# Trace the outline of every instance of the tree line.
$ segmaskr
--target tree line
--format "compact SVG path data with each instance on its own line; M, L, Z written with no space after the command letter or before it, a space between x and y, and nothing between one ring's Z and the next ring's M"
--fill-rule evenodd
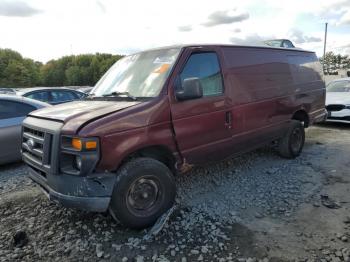
M10 49L0 49L0 87L22 87L45 86L94 86L95 84L100 78L116 61L122 57L121 55L116 55L99 53L93 54L72 55L63 57L55 60L51 60L44 64L27 58L23 58L21 54Z
M93 86L108 69L119 59L124 56L119 55L105 54L101 53L76 55L65 56L56 60L51 60L44 64L27 58L23 58L21 54L10 49L0 49L0 87L21 87L44 86ZM320 58L325 74L337 74L337 70L342 69L350 69L350 60L349 56L345 55L336 54L332 52L327 52L324 58Z
M350 58L348 55L344 55L336 54L332 52L326 52L325 57L321 57L320 60L323 66L324 74L333 75L334 75L338 74L338 70L342 69L346 70L350 70Z

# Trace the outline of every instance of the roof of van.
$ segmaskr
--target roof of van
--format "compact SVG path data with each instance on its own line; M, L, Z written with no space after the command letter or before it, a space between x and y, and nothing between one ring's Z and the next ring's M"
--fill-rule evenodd
M220 47L232 47L243 48L241 47L248 48L254 48L273 49L287 51L297 51L311 53L316 53L313 51L306 50L299 48L290 48L276 47L260 44L262 45L243 45L223 44L180 44L178 45L173 45L160 47L144 50L143 51L159 50L164 49L178 48L195 47L201 48L202 47L211 47L215 46Z

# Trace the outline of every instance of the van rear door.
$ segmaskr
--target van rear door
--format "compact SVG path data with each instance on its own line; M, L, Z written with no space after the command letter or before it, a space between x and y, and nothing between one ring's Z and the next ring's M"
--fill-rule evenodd
M189 48L183 53L182 58L177 66L175 78L177 78L178 85L170 84L170 97L173 125L178 145L183 157L185 157L187 162L191 164L199 164L208 162L208 161L221 159L226 156L230 155L231 134L230 129L231 116L225 91L219 58L215 49L205 48L198 49L194 48ZM177 101L175 96L176 88L181 88L184 80L193 77L199 78L203 89L203 97L184 101Z

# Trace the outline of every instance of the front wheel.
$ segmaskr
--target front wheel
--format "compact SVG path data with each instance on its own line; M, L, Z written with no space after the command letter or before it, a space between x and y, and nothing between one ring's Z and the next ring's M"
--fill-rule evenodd
M305 140L305 133L303 124L300 121L296 120L291 120L291 123L289 128L287 131L286 135L282 138L280 139L278 147L278 151L281 156L287 158L294 158L300 155L301 152L303 148Z
M117 180L114 187L109 209L112 217L120 221L122 224L131 228L140 229L153 225L159 217L173 205L175 199L176 191L174 178L169 168L159 161L151 158L136 158L128 162L121 167L117 173Z

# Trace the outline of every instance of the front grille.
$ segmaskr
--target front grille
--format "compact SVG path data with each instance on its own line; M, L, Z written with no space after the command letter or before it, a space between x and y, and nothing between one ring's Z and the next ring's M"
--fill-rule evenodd
M345 109L345 105L337 104L330 104L332 105L327 105L326 107L327 111L340 111L344 109Z
M37 168L33 166L29 166L29 168L31 168L35 173L40 175L45 178L46 178L46 173Z
M22 148L23 154L38 165L43 166L50 167L51 163L51 153L52 141L53 135L49 133L37 130L25 126L23 127L22 144Z

